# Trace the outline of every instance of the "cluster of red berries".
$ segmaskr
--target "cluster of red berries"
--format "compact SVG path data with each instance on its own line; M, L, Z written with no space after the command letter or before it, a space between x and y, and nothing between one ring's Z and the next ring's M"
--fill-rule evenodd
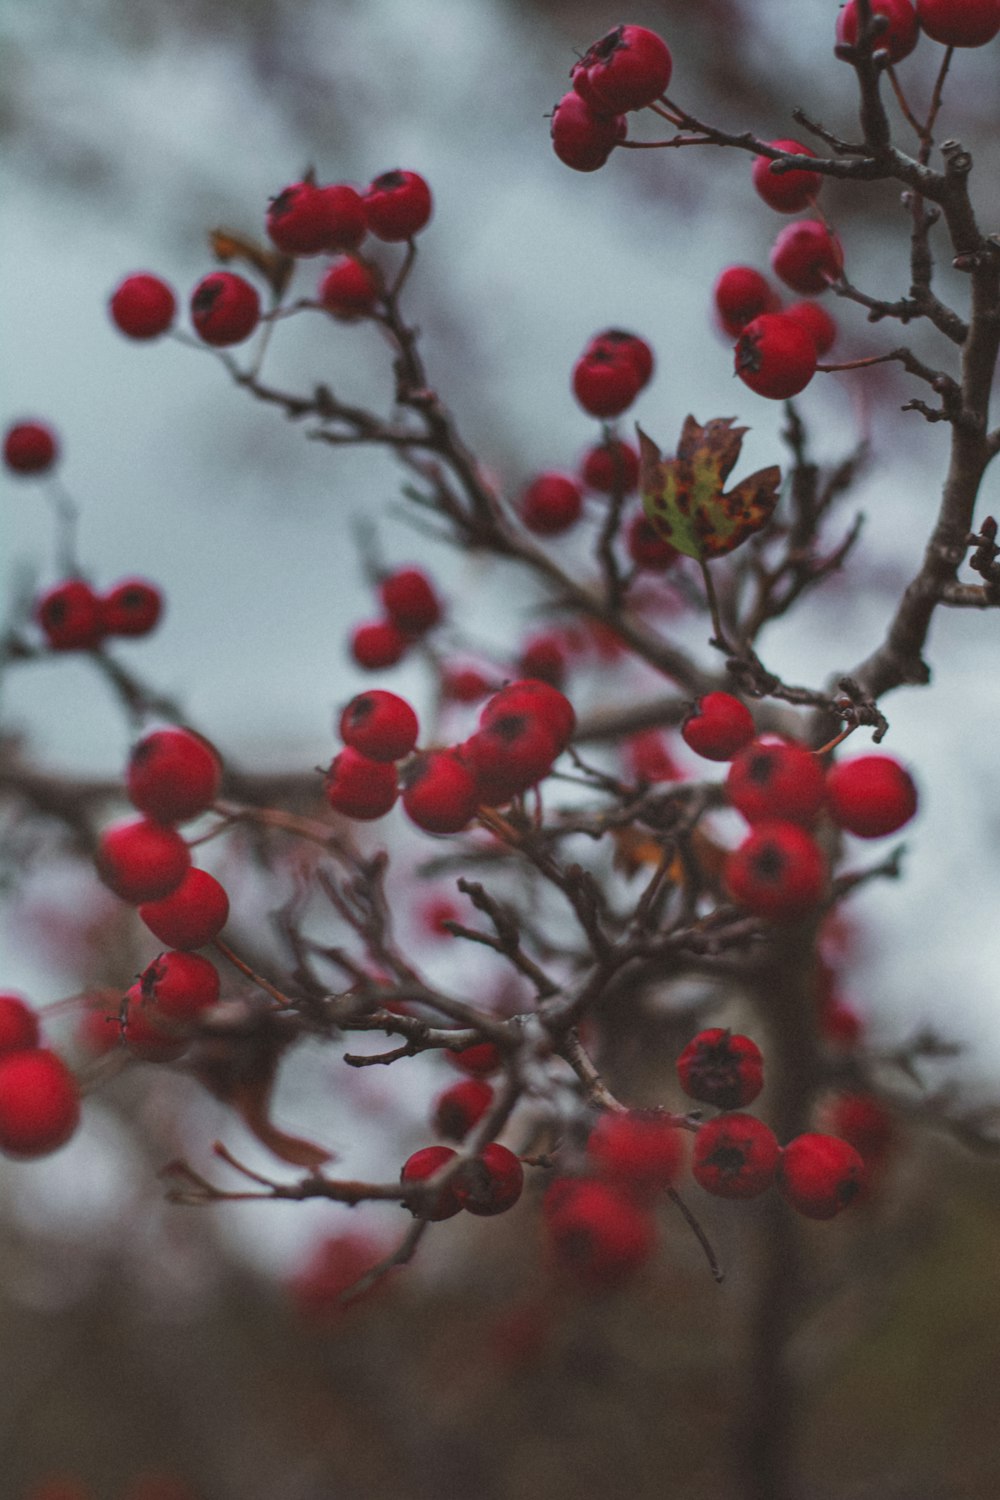
M400 1179L405 1186L430 1183L430 1188L410 1204L415 1217L437 1222L450 1218L464 1210L477 1216L490 1217L505 1212L514 1206L521 1196L524 1183L524 1171L520 1159L508 1148L493 1141L469 1160L463 1162L437 1192L433 1190L433 1179L457 1159L458 1153L449 1146L431 1146L420 1149L410 1156L401 1168Z
M554 153L567 165L579 171L594 171L604 165L614 147L627 138L626 114L655 103L668 87L672 71L671 51L656 33L637 25L620 25L593 44L571 70L572 89L556 105L550 122Z
M122 580L100 595L82 578L66 579L47 590L34 602L34 616L50 648L57 651L94 650L108 637L138 638L149 634L158 624L164 608L163 594L156 585L142 578L133 577Z
M381 670L397 664L411 647L422 639L442 619L443 611L439 598L426 574L417 568L404 568L386 576L379 585L379 596L384 612L383 618L360 624L353 630L350 641L351 655L357 664L367 670Z
M17 994L0 994L0 1152L15 1158L28 1159L44 1156L64 1144L74 1133L80 1120L80 1091L73 1073L56 1053L41 1045L39 1020L36 1012Z
M916 0L915 8L911 0L870 0L870 11L880 27L874 37L873 51L885 53L890 63L896 63L908 56L916 47L921 30L932 39L946 46L973 48L988 44L1000 31L1000 3L996 0ZM856 0L848 0L839 13L836 26L837 51L848 57L858 43L859 24Z
M652 377L655 363L653 352L648 343L636 334L612 327L593 336L574 366L571 381L573 392L581 407L589 414L602 420L620 416L633 402Z

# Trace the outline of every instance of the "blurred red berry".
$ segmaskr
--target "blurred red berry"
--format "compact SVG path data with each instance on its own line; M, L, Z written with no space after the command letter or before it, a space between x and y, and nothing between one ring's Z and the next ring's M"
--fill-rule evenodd
M148 273L136 273L125 278L110 296L109 309L112 320L122 333L135 340L148 340L160 336L172 326L176 313L176 297L170 286L159 277Z
M144 903L139 908L139 916L158 939L172 948L188 950L205 946L215 938L225 925L229 915L229 901L224 886L209 873L197 868L191 868L179 885L171 894L159 900Z
M260 319L260 298L255 288L244 278L233 273L221 271L209 274L198 283L192 294L190 306L192 322L199 337L208 344L220 347L241 343L253 333Z
M695 1138L692 1171L697 1182L709 1193L725 1198L748 1199L763 1193L773 1182L780 1155L778 1142L770 1128L756 1117L741 1113L725 1113L702 1125Z
M222 775L221 761L214 747L201 736L192 731L177 727L151 731L135 744L131 751L126 772L126 788L132 804L149 817L166 824L180 823L197 816L211 806L218 794Z
M822 182L821 174L805 169L795 169L779 172L773 170L773 160L765 156L755 156L752 167L752 182L757 193L769 207L783 213L796 213L810 206L818 195ZM807 146L793 139L776 139L766 144L787 154L815 157L816 153Z
M763 1087L763 1058L759 1048L750 1038L721 1028L709 1028L700 1032L691 1040L678 1057L676 1065L681 1087L689 1097L724 1110L741 1110L759 1095Z
M59 445L55 434L50 427L38 421L25 421L11 425L5 434L3 446L3 456L6 467L16 474L35 475L43 473L50 469L59 458Z
M408 240L423 229L431 218L433 205L430 188L423 177L413 171L393 170L382 174L373 180L364 195L364 205L369 229L380 239L391 242Z
M864 1164L858 1152L846 1141L834 1136L816 1133L804 1133L788 1143L782 1151L776 1181L783 1196L802 1216L822 1220L833 1218L857 1197L865 1182Z

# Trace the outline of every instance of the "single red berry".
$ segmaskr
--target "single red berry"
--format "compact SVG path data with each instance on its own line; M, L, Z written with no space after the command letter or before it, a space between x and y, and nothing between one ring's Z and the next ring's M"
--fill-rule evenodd
M517 669L526 677L543 681L557 689L563 686L567 672L567 655L563 637L554 632L544 632L530 638L523 643L517 661Z
M833 1218L853 1201L865 1184L865 1169L861 1156L848 1142L834 1136L816 1133L804 1133L788 1143L782 1151L776 1178L778 1189L795 1210L806 1217L823 1220Z
M639 454L632 445L616 440L596 445L587 451L582 463L581 476L586 486L600 493L611 495L627 495L633 492L638 485L640 469Z
M103 1056L113 1051L122 1044L120 1017L121 1006L120 999L110 1004L105 990L94 997L86 997L83 1001L76 1028L76 1038L80 1046L87 1052L96 1056Z
M405 1184L423 1183L458 1155L451 1147L431 1146L419 1150L411 1155L404 1164L400 1174L400 1181ZM463 1206L457 1195L455 1185L453 1181L428 1199L412 1202L410 1206L413 1217L438 1222L449 1218L460 1212Z
M368 266L350 256L346 256L337 260L327 269L320 281L317 295L324 308L340 321L351 322L368 316L374 311L380 299L379 283L374 271Z
M448 923L460 921L461 914L454 902L445 897L434 897L421 907L420 919L423 930L430 936L447 939L453 936Z
M838 334L837 324L827 309L815 301L803 300L792 305L785 310L785 315L797 322L809 332L815 344L817 358L823 358L830 350L836 341Z
M963 47L977 47L989 43L1000 31L1000 0L917 0L916 8L921 27L930 38L946 46Z
M478 801L489 806L499 806L534 785L548 774L558 754L556 742L546 722L540 717L522 711L495 715L461 746L462 758L474 776L478 790Z
M621 414L633 403L641 388L633 362L622 353L603 348L584 352L573 368L572 377L572 388L577 401L588 414L601 418L610 418Z
M4 992L0 997L0 1057L13 1052L30 1049L38 1046L40 1033L39 1021L36 1013L19 995Z
M724 865L724 881L731 898L752 913L776 921L794 921L812 911L820 901L824 886L824 865L821 851L813 839L798 824L782 822L763 822L756 825L742 845L727 856Z
M838 1095L831 1103L826 1113L831 1132L851 1145L861 1157L869 1176L883 1165L892 1147L895 1136L895 1128L892 1116L882 1102L872 1094L854 1092Z
M571 90L555 105L551 118L551 137L555 154L566 165L575 170L586 172L598 170L605 164L613 149L627 137L627 123L623 114L594 110L576 91Z
M763 1057L757 1045L748 1037L720 1028L709 1028L700 1032L691 1040L678 1057L676 1065L681 1087L689 1097L724 1110L741 1110L759 1095L763 1087Z
M363 623L354 628L350 640L351 654L358 665L367 670L382 670L396 664L404 656L410 640L392 620Z
M433 205L430 188L423 177L412 171L392 170L378 176L371 183L364 196L364 204L369 229L380 239L391 242L408 240L425 227L431 217Z
M540 719L548 728L560 752L566 748L576 727L576 716L572 705L563 693L545 681L531 678L525 678L508 683L490 698L480 713L479 726L486 729L496 718L509 714L522 714Z
M886 23L874 41L873 51L885 51L892 63L898 63L913 51L918 41L920 27L917 15L911 0L868 0L872 17L884 17ZM847 0L838 13L835 32L837 46L857 46L859 28L856 0Z
M623 1112L606 1112L601 1115L587 1142L587 1155L595 1171L619 1185L647 1192L668 1187L678 1175L684 1157L680 1132L667 1116L655 1110L630 1110Z
M148 340L160 336L172 326L176 312L176 297L171 287L159 277L149 273L136 273L125 278L110 296L109 309L112 320L122 333L135 340Z
M190 306L192 321L198 335L205 342L214 346L226 346L240 343L251 335L257 326L260 318L260 300L258 292L245 278L229 272L220 271L211 273L199 282L192 293Z
M564 1179L553 1184L545 1200L545 1224L553 1256L557 1264L585 1285L593 1287L614 1287L624 1284L651 1258L656 1246L656 1223L646 1206L627 1190L603 1181Z
M827 806L834 821L840 827L860 837L875 838L894 833L904 826L916 813L918 800L916 787L910 775L901 764L889 756L873 754L839 762L830 769L826 779Z
M342 1297L372 1268L385 1258L385 1249L378 1241L363 1233L347 1231L326 1236L312 1247L304 1264L288 1282L288 1291L299 1315L309 1321L318 1320L328 1323L342 1316L349 1309ZM370 1288L350 1298L350 1305L369 1297L380 1283L376 1281Z
M122 899L133 904L162 899L177 889L190 867L190 856L187 844L175 830L145 817L118 823L103 832L99 841L96 862L101 879Z
M713 291L714 306L721 328L732 337L737 337L748 323L763 313L777 313L780 309L780 298L765 277L756 269L741 265L734 265L724 269L717 278Z
M126 992L123 1003L117 1006L112 1017L116 1036L116 1045L124 1045L130 1054L140 1060L152 1063L167 1063L177 1060L187 1049L190 1039L183 1034L183 1027L173 1020L161 1015L147 1001L140 982L136 982Z
M222 775L221 761L214 747L200 735L185 728L164 728L148 733L132 747L126 772L126 786L129 798L139 810L160 823L171 824L183 822L197 816L211 806L218 794Z
M712 761L729 761L754 740L755 728L753 717L746 705L730 694L720 691L710 693L697 700L681 727L681 735L687 745L697 754Z
M35 421L23 421L9 427L4 437L3 456L5 464L12 472L24 475L35 475L45 472L52 467L59 457L59 446L55 433L45 424Z
M474 772L455 748L420 753L404 769L402 801L405 812L418 827L430 833L447 834L461 831L468 824L482 798Z
M191 868L179 885L171 894L159 900L145 903L139 907L139 916L156 937L171 948L189 950L200 948L212 942L225 925L229 915L229 901L224 886L209 873L197 868Z
M51 650L89 650L99 645L105 634L100 600L87 583L79 579L70 579L56 585L40 596L34 605L34 614Z
M593 336L587 347L586 353L601 352L617 357L625 357L631 364L642 389L648 384L654 372L655 360L653 350L646 340L629 331L612 327L604 330Z
M495 1074L502 1066L503 1058L499 1047L493 1042L475 1043L459 1051L447 1049L444 1054L447 1061L456 1068L476 1078L483 1078Z
M729 802L750 822L784 820L808 825L814 822L823 805L826 794L826 781L821 764L815 756L801 746L773 738L752 740L733 760L725 784Z
M799 393L808 385L816 370L817 358L816 344L810 332L799 322L781 313L760 315L745 326L735 346L735 372L752 391L767 398L785 400Z
M434 1103L432 1120L434 1131L450 1140L461 1142L485 1114L494 1101L494 1092L491 1086L481 1079L471 1077L451 1085L438 1096Z
M668 88L672 71L672 57L666 43L653 31L638 25L619 25L591 46L571 72L574 87L591 106L618 113L640 109L655 102Z
M639 781L646 784L680 780L683 774L673 757L663 736L657 730L648 730L634 735L624 742L622 747L630 774Z
M665 572L675 563L680 555L675 547L659 533L643 511L632 516L626 529L626 546L630 559L639 570L651 572Z
M492 1216L505 1212L515 1205L523 1192L524 1172L519 1158L507 1148L497 1143L491 1143L460 1169L455 1182L455 1195L465 1210L477 1216Z
M175 950L160 954L141 974L139 986L143 1000L154 1007L157 1017L163 1017L172 1022L189 1022L218 1001L220 992L220 978L217 970L210 960L195 953Z
M379 591L382 604L393 623L405 636L420 636L439 623L443 614L441 603L428 577L419 569L408 568L399 570L383 579Z
M128 578L119 582L101 596L100 605L102 626L106 634L127 637L141 637L151 632L159 622L164 608L163 595L157 586L141 578Z
M741 1113L725 1113L702 1125L695 1138L692 1167L692 1175L708 1193L725 1198L748 1199L763 1193L774 1179L780 1156L780 1149L776 1138L768 1126L754 1116Z
M361 194L349 184L330 184L318 188L325 226L325 238L322 248L326 251L353 251L363 242L368 230L368 222L366 206Z
M832 281L836 281L842 273L844 264L843 251L839 239L819 220L801 220L790 224L778 235L771 252L770 261L775 274L787 285L800 294L813 295L824 292Z
M583 497L580 486L570 476L554 471L547 471L537 476L526 488L521 497L519 511L521 519L527 529L538 535L557 535L571 528L579 519L582 512Z
M397 761L408 755L415 747L419 733L418 717L406 700L388 691L374 689L358 695L345 707L340 719L340 733L345 744L372 760L382 762Z
M293 256L310 256L324 251L353 249L362 242L367 228L365 210L360 194L348 185L320 186L310 181L301 181L286 188L271 201L266 218L267 233L278 249Z
M48 1049L34 1048L8 1054L0 1059L0 1151L15 1158L31 1159L47 1155L66 1143L76 1130L80 1117L80 1091L75 1077L60 1057Z
M473 703L481 701L491 691L493 686L487 677L476 668L466 667L446 666L443 673L441 688L444 697L456 703Z
M370 820L382 817L394 806L399 790L395 763L374 760L348 744L333 760L326 774L324 793L329 804L334 810L353 819Z
M808 207L815 201L822 183L821 175L805 168L779 172L773 170L773 160L765 156L756 156L752 168L752 182L757 193L769 207L783 213L796 213ZM788 155L815 157L816 153L807 146L792 139L777 139L766 144Z

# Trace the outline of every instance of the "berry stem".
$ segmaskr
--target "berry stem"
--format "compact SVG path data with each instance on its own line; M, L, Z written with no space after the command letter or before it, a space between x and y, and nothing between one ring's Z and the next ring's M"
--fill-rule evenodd
M295 1002L254 970L243 960L220 938L216 937L211 944L225 959L277 1002L281 1008L291 1008Z

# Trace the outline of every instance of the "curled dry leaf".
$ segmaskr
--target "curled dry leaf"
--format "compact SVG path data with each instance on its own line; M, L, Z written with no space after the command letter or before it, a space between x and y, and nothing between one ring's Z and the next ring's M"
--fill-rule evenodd
M675 459L664 459L656 443L637 427L641 459L640 482L646 516L657 533L683 554L703 562L733 550L767 523L777 503L782 471L775 465L758 471L725 492L724 483L739 457L745 428L733 427L734 418L714 418L702 427L690 414L685 420Z

